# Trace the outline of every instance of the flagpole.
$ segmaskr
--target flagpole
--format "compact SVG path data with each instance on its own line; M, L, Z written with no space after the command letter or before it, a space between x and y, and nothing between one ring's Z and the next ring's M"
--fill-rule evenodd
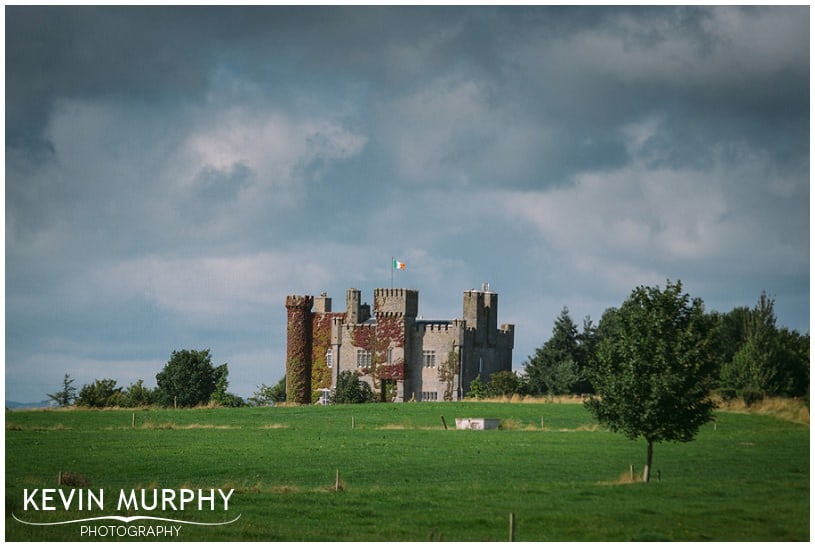
M391 289L393 289L394 268L394 257L392 257L391 260Z

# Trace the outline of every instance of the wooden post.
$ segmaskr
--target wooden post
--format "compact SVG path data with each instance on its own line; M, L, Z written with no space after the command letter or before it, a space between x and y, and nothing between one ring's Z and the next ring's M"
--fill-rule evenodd
M356 428L355 427L355 418L356 417L352 416L351 425L352 429Z
M444 430L448 430L448 427L445 420L444 416L441 416L442 423L444 428Z
M544 418L542 415L540 421L541 425L541 429L544 429Z
M62 485L62 473L60 470L58 473L58 486L61 485Z
M515 513L510 511L509 516L509 541L514 543L515 539L515 527L516 529Z
M337 492L339 491L340 483L339 474L339 470L338 467L336 471L335 486L335 492Z
M633 464L630 464L630 479L633 483L634 479L634 468Z
M136 420L135 415L135 411L132 415L132 425L131 423L132 428L135 428Z

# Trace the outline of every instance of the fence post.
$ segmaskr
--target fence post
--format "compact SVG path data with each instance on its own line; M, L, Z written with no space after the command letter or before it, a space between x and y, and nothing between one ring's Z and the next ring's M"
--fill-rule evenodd
M133 412L132 417L132 425L131 423L132 428L135 428L136 423L135 412Z
M516 526L515 517L515 513L510 511L509 516L509 541L514 543L515 539L515 530Z
M442 423L444 428L444 430L448 430L448 427L445 420L444 416L441 416Z

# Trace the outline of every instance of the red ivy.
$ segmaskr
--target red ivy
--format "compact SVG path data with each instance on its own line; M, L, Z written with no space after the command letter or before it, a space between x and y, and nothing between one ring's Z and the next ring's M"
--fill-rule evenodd
M377 366L377 373L378 377L384 380L404 380L405 372L404 361L400 359L391 364L382 364Z

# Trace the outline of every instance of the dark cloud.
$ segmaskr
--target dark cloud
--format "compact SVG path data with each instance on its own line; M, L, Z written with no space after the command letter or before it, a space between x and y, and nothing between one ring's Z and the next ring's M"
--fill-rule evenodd
M561 135L555 147L541 151L540 169L551 178L563 179L581 168L612 168L627 160L619 135L620 125L654 111L667 115L665 139L675 147L675 161L702 160L711 142L700 142L699 134L715 142L737 138L769 146L781 139L799 150L807 127L808 63L806 56L744 71L711 70L708 78L687 81L679 71L705 65L717 56L748 68L752 63L731 35L722 35L714 10L696 7L607 8L599 7L391 7L251 7L236 9L221 7L54 7L12 6L8 8L7 61L7 142L12 148L23 141L47 154L50 146L42 131L56 101L63 98L117 97L121 100L155 102L204 100L218 66L265 87L266 96L289 102L304 94L320 95L327 101L336 101L335 91L366 94L370 99L415 91L442 74L456 73L481 83L497 105L515 105L520 111L539 112L540 122ZM583 43L605 39L619 57L610 63L596 56L604 51L582 51ZM729 8L745 20L763 16L768 11L757 8ZM652 67L630 75L628 64L638 65L644 56L652 57ZM469 147L474 155L481 154L480 146ZM807 25L788 30L807 32Z

